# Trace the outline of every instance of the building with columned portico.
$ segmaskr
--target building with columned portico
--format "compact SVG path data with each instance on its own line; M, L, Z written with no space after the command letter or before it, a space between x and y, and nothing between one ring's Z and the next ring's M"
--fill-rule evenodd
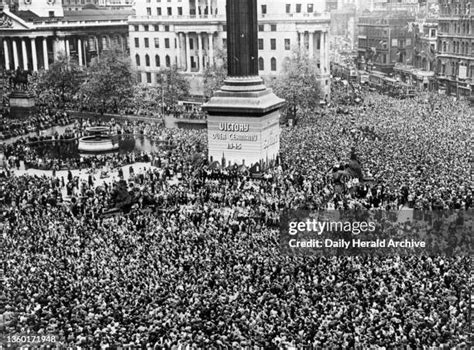
M129 17L130 52L132 60L138 72L138 80L146 83L155 84L161 69L176 65L180 71L188 77L191 83L191 94L202 95L202 77L206 67L217 63L218 52L226 49L226 23L225 0L137 0L135 6L136 15ZM295 48L305 48L311 57L315 59L320 70L320 78L323 89L328 98L330 89L329 68L329 34L330 16L325 11L324 2L304 1L261 0L258 4L258 59L259 74L266 78L278 76L282 69L284 61L289 58Z
M80 66L84 66L90 63L92 59L113 45L119 45L124 51L128 51L128 34L127 19L132 11L88 10L66 12L63 8L60 0L21 0L15 8L11 8L7 5L2 5L0 16L0 66L3 70L13 70L19 68L24 70L35 71L42 69L48 69L61 53L77 60Z

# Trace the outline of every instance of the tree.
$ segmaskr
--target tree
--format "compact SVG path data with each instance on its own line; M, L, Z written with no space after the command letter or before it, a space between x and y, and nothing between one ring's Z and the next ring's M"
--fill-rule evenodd
M59 107L63 107L65 103L73 100L79 89L81 78L83 74L81 68L75 60L69 58L64 55L60 54L56 61L50 65L49 70L42 70L29 76L29 90L34 93L39 102L48 105L58 105Z
M131 101L136 114L146 113L147 114L152 114L155 112L160 111L161 97L161 88L155 86L151 86L147 84L136 84L133 89L133 97Z
M222 87L227 76L227 61L226 54L224 50L218 50L216 53L216 63L206 68L204 74L204 95L207 100L212 97L215 91L219 90Z
M285 60L283 67L282 74L271 82L270 85L273 89L276 95L286 100L286 105L285 107L287 116L296 120L298 112L303 112L309 109L313 109L319 106L322 93L319 79L319 72L316 61L308 57L308 52L296 50L292 53L292 57Z
M157 88L162 100L166 106L175 106L179 100L189 97L190 86L188 81L183 75L179 73L176 66L170 67L172 68L161 69L157 76Z
M117 112L128 105L133 94L133 90L135 79L135 74L132 68L130 58L123 53L119 48L114 47L104 52L92 63L87 71L85 82L81 86L80 92L85 102L90 106L103 112L108 111Z

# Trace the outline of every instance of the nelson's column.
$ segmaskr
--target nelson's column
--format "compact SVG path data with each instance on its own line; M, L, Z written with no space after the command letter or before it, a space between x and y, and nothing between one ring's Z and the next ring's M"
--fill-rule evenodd
M208 144L210 161L226 161L225 165L242 164L249 166L259 163L269 166L275 160L279 152L280 144L280 128L279 124L280 108L285 102L273 93L271 89L266 88L262 79L258 75L258 41L257 0L227 0L226 5L227 35L227 52L228 76L223 85L203 107L208 114Z

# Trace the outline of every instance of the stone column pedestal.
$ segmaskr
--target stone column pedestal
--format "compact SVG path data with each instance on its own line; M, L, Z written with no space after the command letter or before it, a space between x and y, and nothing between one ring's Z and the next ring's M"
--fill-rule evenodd
M217 161L223 166L236 165L245 165L250 167L260 164L261 169L274 165L280 149L280 109L285 101L276 96L271 89L267 88L259 76L252 77L231 77L226 80L223 86L203 108L208 114L207 118L209 159L212 162Z
M33 95L25 91L14 91L9 95L10 115L11 118L20 119L26 119L32 113L36 111L35 103L35 99Z

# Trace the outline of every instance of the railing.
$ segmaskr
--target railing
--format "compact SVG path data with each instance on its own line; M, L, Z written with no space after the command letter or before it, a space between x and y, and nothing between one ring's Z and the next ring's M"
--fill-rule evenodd
M92 24L101 25L105 25L109 24L111 25L124 24L128 24L127 19L117 19L115 20L80 20L74 21L76 20L64 21L60 20L52 21L34 21L33 24L37 26L44 26L48 27L52 25L57 26L57 25L70 26L75 26L83 24L91 25Z
M176 15L169 16L161 15L157 15L155 16L151 15L148 15L144 16L131 16L130 19L133 20L145 20L147 19L152 20L169 21L184 20L182 21L191 20L226 20L226 16L224 15L180 15L182 16Z
M130 20L148 20L171 21L178 21L201 20L220 20L225 21L227 17L223 14L218 15L173 15L169 16L163 15L159 15L131 16ZM330 19L330 15L327 13L318 13L316 12L311 14L309 13L296 13L274 14L263 14L259 15L259 19L277 20L292 19L309 19L313 18L324 19Z

